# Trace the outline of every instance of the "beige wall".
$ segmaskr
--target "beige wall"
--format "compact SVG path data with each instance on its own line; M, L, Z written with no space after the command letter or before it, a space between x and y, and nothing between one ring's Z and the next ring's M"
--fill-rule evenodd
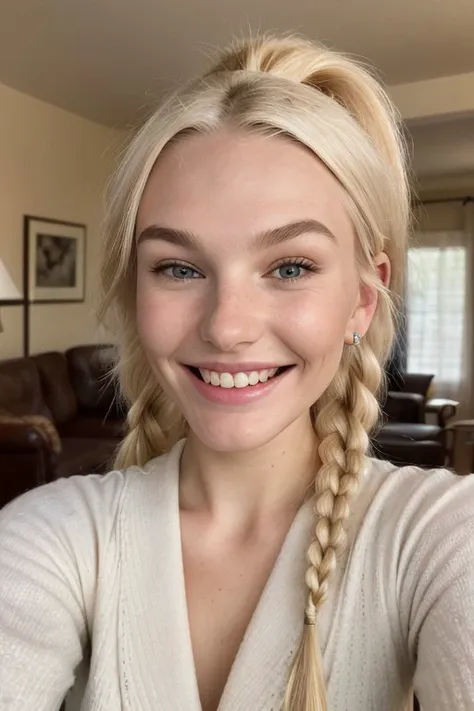
M451 197L456 197L469 195L474 196L474 171L468 171L460 173L455 173L448 175L435 175L421 179L418 187L418 192L423 199L431 199ZM436 151L436 145L432 148Z
M423 205L415 211L416 228L420 230L463 230L465 226L465 212L460 202L437 202ZM444 176L433 176L429 178L424 178L417 187L417 193L421 200L441 200L468 196L474 196L474 172L456 175Z
M457 75L441 77L402 84L389 87L389 93L405 120L415 119L420 120L473 113L474 107L474 72Z
M87 224L86 273L86 303L31 305L30 349L32 353L53 349L62 350L72 345L101 340L92 315L97 291L104 189L108 178L113 169L114 160L123 137L120 133L89 121L20 93L0 83L0 255L16 284L22 293L23 227L23 215L27 214ZM4 331L0 336L0 359L22 355L22 307L11 306L1 308Z

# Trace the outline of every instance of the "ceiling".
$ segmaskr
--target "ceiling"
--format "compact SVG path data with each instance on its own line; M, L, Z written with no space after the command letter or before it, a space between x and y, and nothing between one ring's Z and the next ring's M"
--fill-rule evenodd
M146 105L205 66L211 47L224 44L233 36L261 30L298 31L370 60L390 85L474 71L474 0L298 0L144 0L0 0L0 81L19 90L96 121L115 126L124 126L135 120Z

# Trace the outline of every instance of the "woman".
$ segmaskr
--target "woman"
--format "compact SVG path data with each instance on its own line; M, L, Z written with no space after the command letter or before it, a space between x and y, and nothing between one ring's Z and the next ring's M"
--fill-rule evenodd
M129 404L128 431L111 474L59 481L19 498L1 515L1 685L4 709L58 709L83 658L88 679L82 710L291 711L401 709L414 687L426 711L474 709L474 482L445 472L402 468L367 458L368 434L379 418L376 396L394 333L394 301L401 286L409 218L409 201L403 151L395 113L380 85L363 69L345 57L299 39L266 37L246 42L226 52L209 73L166 102L135 137L112 184L103 276L104 313L115 313L120 345L119 380Z

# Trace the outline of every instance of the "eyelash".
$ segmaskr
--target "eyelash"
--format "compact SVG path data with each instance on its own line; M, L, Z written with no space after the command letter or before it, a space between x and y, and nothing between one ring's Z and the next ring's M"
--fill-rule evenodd
M181 279L165 274L166 270L178 267L182 267L191 270L196 273L200 274L199 270L184 262L177 260L171 260L167 262L162 262L152 266L150 271L160 277L164 277L178 283L188 282L198 277L185 278ZM316 264L305 258L285 258L276 263L267 273L270 274L284 266L298 266L303 268L306 272L313 273L320 273L321 269ZM300 281L303 279L308 278L308 274L296 277L291 277L287 279L276 279L279 281L289 283Z

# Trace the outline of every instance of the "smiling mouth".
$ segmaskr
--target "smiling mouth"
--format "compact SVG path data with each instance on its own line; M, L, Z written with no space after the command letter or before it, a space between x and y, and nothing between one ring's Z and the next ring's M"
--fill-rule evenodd
M287 372L295 367L293 364L272 369L266 369L258 371L244 372L240 372L232 374L212 371L187 365L185 367L200 381L216 388L221 387L227 389L238 388L236 389L251 388L271 380L275 380Z

